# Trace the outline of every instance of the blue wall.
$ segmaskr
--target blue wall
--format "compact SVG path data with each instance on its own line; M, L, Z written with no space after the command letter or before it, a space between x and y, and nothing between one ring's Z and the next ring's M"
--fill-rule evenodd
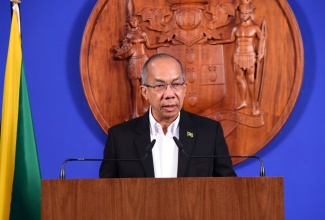
M81 83L79 68L79 53L83 32L88 18L97 0L42 1L30 0L23 0L21 5L24 60L37 140L42 175L43 179L49 179L58 178L62 161L70 157L89 157L100 158L106 137L94 118L86 101ZM288 0L299 24L303 39L305 54L305 67L304 78L301 92L293 112L282 129L277 135L258 155L263 158L268 176L283 176L285 183L285 207L286 219L324 219L325 189L325 137L324 133L325 113L325 53L325 33L323 21L325 17L323 0L315 0L306 4L306 0ZM0 91L3 91L3 82L8 44L11 11L9 0L1 0L0 6ZM77 163L73 162L68 165L66 170L68 178L84 178L97 177L99 163ZM258 163L254 161L247 161L235 167L239 176L258 176Z

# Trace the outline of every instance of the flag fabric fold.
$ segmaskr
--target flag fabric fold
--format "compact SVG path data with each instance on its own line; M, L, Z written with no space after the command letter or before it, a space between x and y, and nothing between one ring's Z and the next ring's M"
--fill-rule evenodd
M41 177L35 136L30 105L23 61L20 27L20 18L18 5L14 2L13 7L12 19L8 52L4 83L2 111L0 145L0 220L13 219L31 219L36 220L41 218Z

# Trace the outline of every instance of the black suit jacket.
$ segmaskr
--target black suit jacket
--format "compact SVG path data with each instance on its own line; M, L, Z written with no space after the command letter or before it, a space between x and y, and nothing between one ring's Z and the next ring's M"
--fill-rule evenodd
M180 114L179 131L179 140L184 145L184 149L187 154L194 156L229 155L228 148L224 138L222 128L219 122L190 113L182 110ZM146 114L140 117L112 127L109 130L104 152L104 159L113 159L142 158L150 141L149 110ZM178 177L200 177L223 176L236 176L230 158L218 158L214 159L208 158L199 159L195 158L189 158L179 151L178 162ZM154 171L152 154L150 152L147 158L142 161L104 161L101 165L99 174L101 178L110 177L116 178L121 177L154 177Z

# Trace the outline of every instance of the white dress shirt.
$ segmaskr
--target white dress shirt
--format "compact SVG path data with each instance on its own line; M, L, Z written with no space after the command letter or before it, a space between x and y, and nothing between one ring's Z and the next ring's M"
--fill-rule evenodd
M173 136L179 138L179 124L180 114L172 124L168 127L166 135L164 133L161 125L156 121L152 115L151 108L149 114L150 126L150 130L151 140L156 139L156 142L152 150L154 168L155 178L166 178L177 177L178 161L178 148L173 140Z

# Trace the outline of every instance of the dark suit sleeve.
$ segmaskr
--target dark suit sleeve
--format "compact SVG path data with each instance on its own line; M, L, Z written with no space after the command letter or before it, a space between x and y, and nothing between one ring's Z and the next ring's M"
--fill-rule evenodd
M226 157L227 158L216 158L214 161L214 165L213 176L220 177L226 177L237 176L233 168L232 161L231 159ZM229 155L228 147L224 137L223 131L220 123L218 123L216 134L216 140L215 155L218 156L225 155Z
M113 161L103 161L100 167L99 176L101 178L117 178L118 176L118 163ZM114 139L113 131L112 130L108 132L108 135L104 150L104 154L103 159L116 159L116 157Z

